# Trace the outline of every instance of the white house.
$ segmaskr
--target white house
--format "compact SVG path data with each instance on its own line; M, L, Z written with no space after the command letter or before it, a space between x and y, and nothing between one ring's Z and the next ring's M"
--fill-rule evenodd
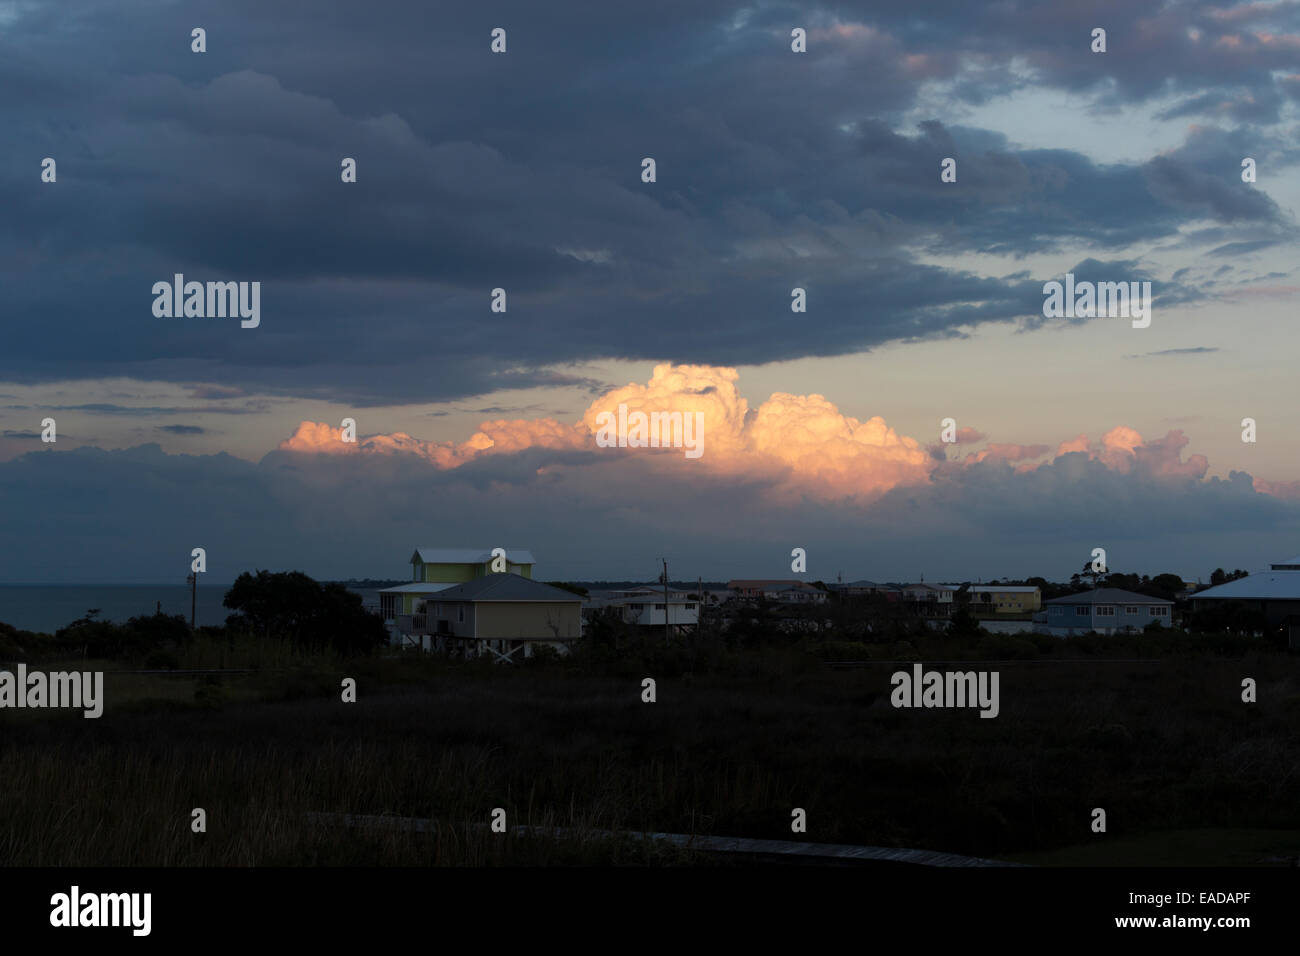
M929 602L941 604L951 604L956 588L952 585L933 585L922 583L903 586L902 591L904 600L918 602Z
M589 597L586 608L589 612L609 607L619 608L622 621L636 626L664 628L666 616L668 625L674 631L681 632L697 628L699 620L699 602L696 593L669 589L666 597L662 586L647 585L622 590L595 592Z

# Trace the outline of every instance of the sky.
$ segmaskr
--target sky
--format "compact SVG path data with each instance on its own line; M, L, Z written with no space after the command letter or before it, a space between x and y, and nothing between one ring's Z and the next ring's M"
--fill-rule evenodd
M405 577L414 546L528 548L543 579L653 579L667 557L673 578L792 577L899 581L1071 575L1101 546L1112 570L1204 578L1217 566L1257 569L1300 552L1300 407L1294 396L1300 188L1300 3L1103 2L581 3L96 2L0 0L0 336L0 582L183 582L193 548L203 546L214 582L260 567L327 577ZM1150 319L1047 316L1044 285L1068 274L1086 282L1150 282ZM600 421L620 407L701 417L702 452L602 445ZM260 283L260 319L159 315L154 284L184 281ZM807 573L790 572L792 548L807 551Z

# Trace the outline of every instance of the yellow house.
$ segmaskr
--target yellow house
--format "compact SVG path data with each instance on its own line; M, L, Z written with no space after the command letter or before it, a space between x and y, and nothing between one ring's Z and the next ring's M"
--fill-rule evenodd
M417 614L420 604L433 595L453 586L480 578L493 573L511 573L530 579L535 561L529 550L500 548L490 549L462 549L421 547L416 549L410 559L412 570L411 583L380 590L381 613L385 620L396 620L399 616Z
M498 661L512 662L517 653L530 658L535 645L546 644L565 654L582 634L582 596L508 572L490 575L444 590L426 601L425 608L429 628L438 648L472 657L491 652Z
M1035 586L982 585L971 584L968 590L972 603L986 605L992 610L998 613L1022 613L1041 610L1041 590Z

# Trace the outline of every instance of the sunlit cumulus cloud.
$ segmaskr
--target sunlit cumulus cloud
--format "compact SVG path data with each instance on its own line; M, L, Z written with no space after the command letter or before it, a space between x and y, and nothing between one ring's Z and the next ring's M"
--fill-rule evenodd
M1123 473L1135 472L1155 477L1181 477L1199 479L1205 478L1209 466L1208 459L1202 454L1192 454L1184 461L1181 454L1190 441L1181 430L1171 430L1163 438L1147 441L1135 429L1125 426L1117 426L1103 435L1098 443L1089 443L1085 435L1059 445L1057 457L1071 453L1082 453L1105 464L1109 469Z
M1256 492L1287 500L1300 502L1300 481L1270 481L1259 478L1253 478L1253 487Z
M1047 467L1070 455L1081 455L1115 473L1156 480L1205 479L1210 464L1204 454L1183 455L1189 441L1180 429L1148 441L1134 428L1120 424L1094 440L1083 434L1057 445L992 442L961 457L946 461L912 437L898 434L879 416L863 421L844 415L825 396L776 392L754 409L738 391L738 371L726 367L663 364L656 367L650 380L613 389L592 403L577 424L567 424L548 418L485 421L466 441L429 442L399 432L343 441L341 427L304 421L293 436L279 445L279 451L347 455L414 455L445 471L485 457L541 449L592 452L575 467L604 462L639 462L649 472L732 479L743 476L765 487L769 495L827 500L854 499L867 502L893 489L919 486L976 466L1002 464L1021 474ZM703 414L703 455L691 461L667 448L600 448L595 440L602 414L617 415L621 405L629 415L633 412ZM1282 498L1300 498L1300 485L1254 479L1255 490ZM968 426L958 434L960 444L978 444L989 436Z
M433 442L421 440L403 432L375 435L348 442L343 441L343 429L326 423L302 422L292 437L280 443L278 450L322 454L409 454L423 458L442 469L456 468L486 452L509 453L536 447L563 448L581 448L588 443L585 429L544 418L532 420L496 420L484 422L468 440L463 442Z
M531 448L590 449L608 457L642 455L656 467L697 467L714 475L745 475L770 479L775 489L822 498L871 496L901 484L927 481L931 459L916 440L897 434L878 416L864 422L841 414L835 405L822 396L776 393L753 410L737 388L738 371L724 367L664 364L657 366L647 384L632 383L609 392L591 404L578 424L568 425L549 418L487 421L465 442L426 442L403 433L370 436L345 444L342 429L323 423L303 422L293 436L279 445L281 451L338 454L415 454L443 469L456 468L483 455L516 452ZM629 416L633 412L703 415L703 453L696 462L655 449L598 448L595 439L603 412L617 416L621 405Z
M960 460L964 464L972 464L987 460L996 460L1019 463L1016 470L1021 471L1031 470L1038 466L1033 460L1042 458L1050 450L1049 446L1040 444L1032 445L1023 445L1011 443L990 443L987 447Z
M1051 457L1046 459L1051 446L1040 444L991 443L985 448L949 463L951 465L969 466L985 461L1000 461L1015 463L1017 472L1032 471L1072 454L1081 454L1121 474L1134 474L1157 478L1182 478L1203 479L1208 471L1208 459L1203 455L1195 454L1183 459L1181 454L1190 441L1181 430L1171 430L1164 437L1148 441L1135 429L1122 425L1112 428L1094 442L1085 433L1060 443Z

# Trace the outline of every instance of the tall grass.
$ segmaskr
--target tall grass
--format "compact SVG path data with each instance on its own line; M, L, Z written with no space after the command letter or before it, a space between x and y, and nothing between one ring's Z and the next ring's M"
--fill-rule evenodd
M729 653L722 670L696 662L623 660L610 674L576 662L574 668L469 666L427 658L340 661L325 654L310 667L196 681L134 676L109 694L104 718L89 721L68 713L0 711L0 863L42 865L473 864L563 862L681 862L664 848L594 839L525 839L486 831L493 807L505 808L509 824L596 830L647 830L790 839L790 809L804 807L811 841L929 848L985 856L1047 851L1088 841L1092 807L1104 807L1116 839L1178 828L1300 830L1300 659L1259 652L1236 659L1197 653L1152 664L1001 664L1001 715L988 721L972 710L898 710L888 705L890 665L831 672L797 652ZM439 820L437 834L328 828L306 822L312 812L395 815ZM246 646L222 659L219 648L196 645L186 665L240 666L281 659ZM1259 680L1259 703L1239 700L1243 675ZM358 703L340 702L342 677L357 679ZM641 703L643 676L658 679L658 702ZM190 832L190 811L207 810L207 833Z

